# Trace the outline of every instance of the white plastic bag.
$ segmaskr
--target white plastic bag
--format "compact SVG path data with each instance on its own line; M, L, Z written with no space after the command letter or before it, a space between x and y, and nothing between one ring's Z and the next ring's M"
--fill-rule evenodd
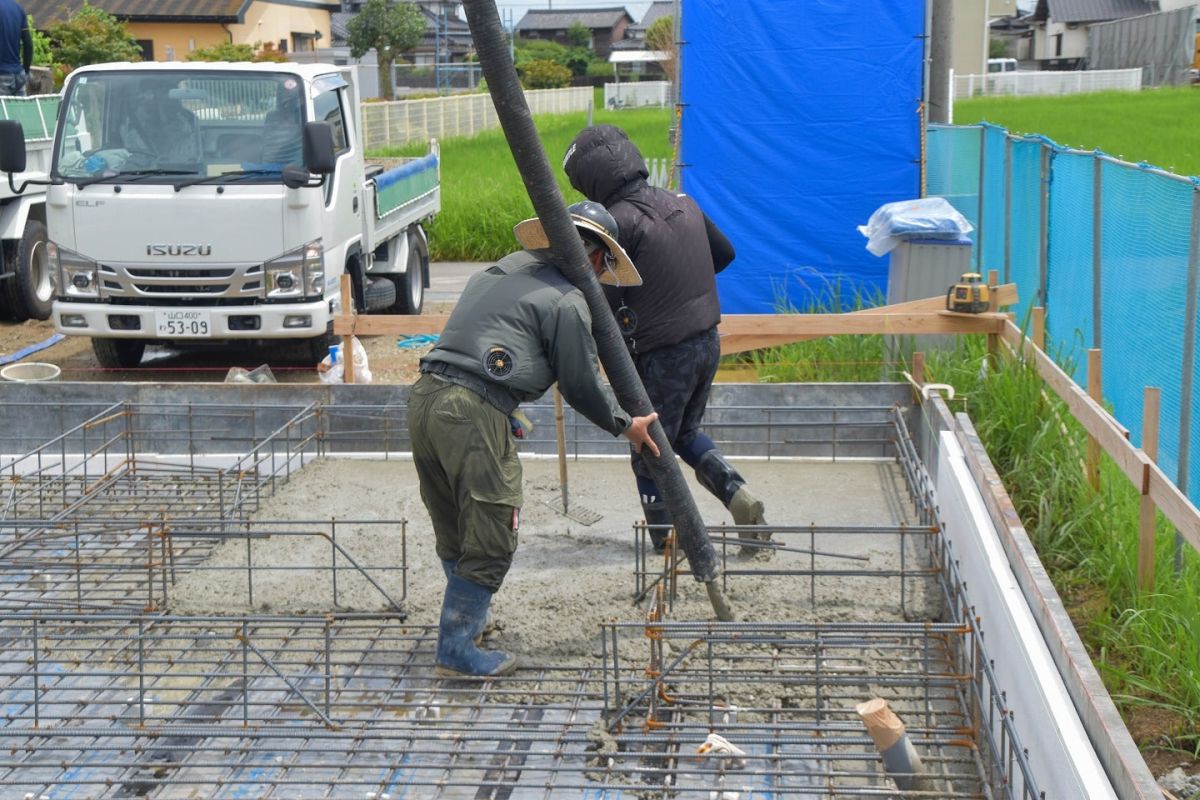
M344 374L345 366L342 343L330 346L330 351L317 366L319 380L324 384L339 384L344 383ZM365 349L357 337L352 337L352 341L354 372L354 383L359 384L369 384L372 380L372 374L369 368Z
M887 253L902 241L913 239L956 239L972 231L973 227L967 219L945 199L940 197L930 197L889 203L878 208L871 216L867 224L857 227L858 231L868 238L866 249L874 255L881 256Z

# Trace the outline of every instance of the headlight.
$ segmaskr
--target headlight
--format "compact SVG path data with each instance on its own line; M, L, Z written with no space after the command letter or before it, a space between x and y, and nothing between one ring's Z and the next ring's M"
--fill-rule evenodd
M323 249L322 240L316 239L264 264L264 290L266 298L271 300L322 296L324 291Z
M97 275L98 263L52 242L47 242L46 249L52 273L56 275L59 294L65 298L97 298L99 294Z

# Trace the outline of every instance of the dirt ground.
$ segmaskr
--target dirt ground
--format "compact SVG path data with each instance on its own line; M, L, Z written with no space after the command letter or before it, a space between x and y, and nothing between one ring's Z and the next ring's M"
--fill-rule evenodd
M27 356L23 361L51 363L60 367L62 381L123 381L222 382L232 367L241 367L248 370L267 364L279 383L319 383L315 367L298 360L288 347L228 347L182 350L164 347L149 347L140 367L134 370L109 370L102 368L94 357L90 337L67 337L47 348ZM368 364L375 381L391 383L411 383L417 377L417 362L430 347L402 348L394 335L362 338L368 354ZM51 321L0 322L0 357L46 341L56 334ZM426 303L424 314L446 314L452 307L453 303Z

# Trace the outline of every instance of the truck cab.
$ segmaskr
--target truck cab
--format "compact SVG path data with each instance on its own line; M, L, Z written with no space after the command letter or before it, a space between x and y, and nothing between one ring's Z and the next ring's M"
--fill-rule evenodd
M325 354L332 317L340 312L339 276L350 272L358 311L418 312L428 278L427 245L423 225L439 208L436 153L426 167L432 171L432 190L379 216L376 185L391 178L367 166L358 127L358 99L352 71L330 65L259 63L126 63L97 65L74 71L64 89L46 196L50 264L58 279L52 317L58 332L91 336L97 358L104 367L136 366L148 342L190 344L244 340L302 339L315 359ZM325 145L324 166L314 167L315 142Z

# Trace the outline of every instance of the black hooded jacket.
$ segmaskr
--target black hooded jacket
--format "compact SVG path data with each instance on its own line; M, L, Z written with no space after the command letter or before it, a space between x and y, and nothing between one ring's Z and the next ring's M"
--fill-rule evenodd
M733 260L734 250L727 239L691 198L648 185L648 170L640 152L621 129L610 125L589 126L575 137L564 158L563 167L573 187L589 199L603 204L619 223L619 241L633 261L644 281L639 287L603 287L614 310L624 305L633 312L633 330L621 324L632 351L640 354L677 343L717 326L721 318L715 275Z

